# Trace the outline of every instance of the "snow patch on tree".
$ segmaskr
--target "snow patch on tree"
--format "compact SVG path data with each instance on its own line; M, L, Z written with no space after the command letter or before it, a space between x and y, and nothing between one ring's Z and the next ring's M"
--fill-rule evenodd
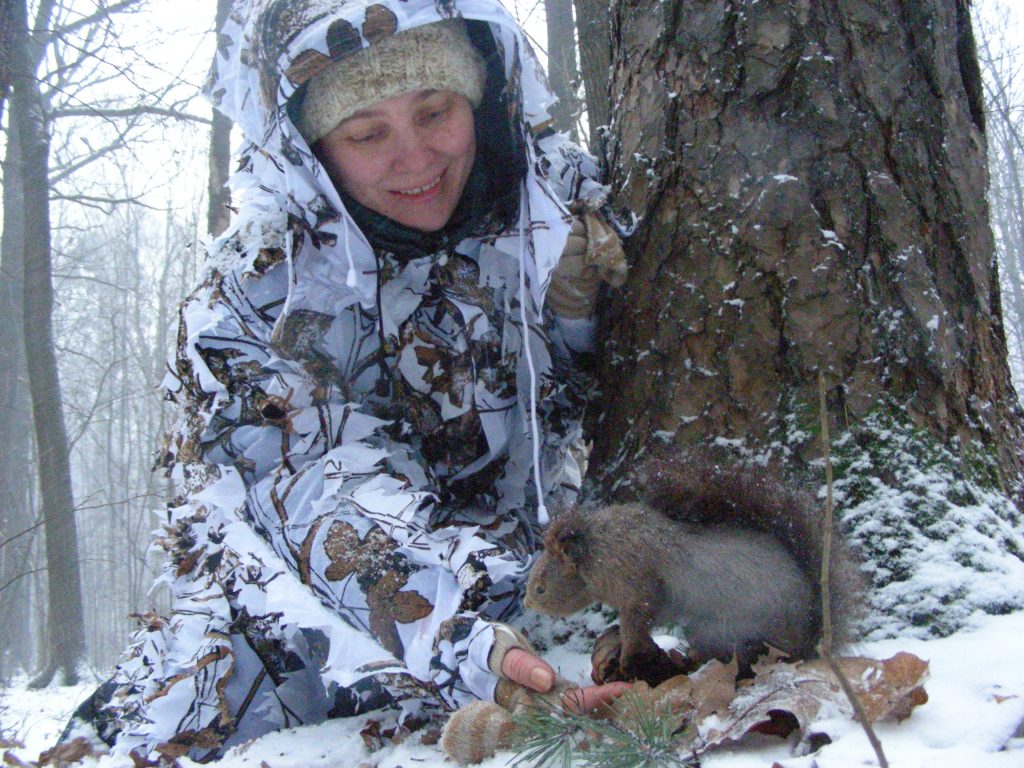
M862 623L867 640L898 636L943 637L975 623L974 614L1007 614L1024 606L1024 527L1020 513L1000 487L995 461L974 447L961 447L959 454L901 420L895 412L879 410L839 438L832 446L836 477L834 492L836 510L845 534L863 554L865 574L870 583L869 600L872 609Z

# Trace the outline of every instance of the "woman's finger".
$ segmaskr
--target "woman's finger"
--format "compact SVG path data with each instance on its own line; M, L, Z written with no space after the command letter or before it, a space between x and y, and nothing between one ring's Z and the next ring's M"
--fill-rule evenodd
M519 648L515 648L508 651L503 658L501 669L505 677L538 692L544 693L550 690L555 680L555 674L551 666L537 656Z
M578 714L590 714L612 703L630 688L632 684L623 682L614 682L606 684L581 688L568 691L562 694L562 700L565 707L569 710Z

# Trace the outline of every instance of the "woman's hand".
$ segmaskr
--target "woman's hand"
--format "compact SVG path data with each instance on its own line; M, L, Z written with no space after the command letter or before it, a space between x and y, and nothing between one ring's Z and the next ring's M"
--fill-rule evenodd
M575 212L571 230L559 262L553 273L547 295L547 303L557 315L570 319L585 319L593 315L600 285L604 281L614 287L620 287L626 280L627 266L621 242L615 230L595 212L584 207Z
M521 648L513 648L506 653L503 659L501 668L503 676L530 689L540 693L547 693L555 684L556 674L549 664L537 656ZM630 688L630 683L615 682L608 684L578 688L565 691L561 695L562 704L569 710L578 714L589 714L611 703Z

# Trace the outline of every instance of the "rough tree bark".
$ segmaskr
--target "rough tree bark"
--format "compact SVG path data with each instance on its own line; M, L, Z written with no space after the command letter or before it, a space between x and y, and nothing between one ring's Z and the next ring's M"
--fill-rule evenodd
M643 217L629 248L634 262L627 289L611 301L602 374L608 394L592 460L607 480L656 440L680 446L724 438L757 455L798 468L820 453L813 432L793 429L803 413L815 411L817 370L826 372L829 415L840 432L880 407L895 409L948 445L981 447L996 458L1006 490L1015 490L1021 474L1021 414L1008 372L1001 309L985 195L987 177L981 88L966 0L638 0L615 0L612 14L614 115L608 156L615 199Z
M53 299L48 184L49 136L36 70L38 60L32 55L26 0L13 2L16 21L11 52L13 89L10 100L10 120L19 138L24 211L33 213L24 217L24 295L23 314L25 351L39 464L40 494L45 533L48 583L48 667L32 684L45 686L58 672L66 684L78 681L78 665L84 660L85 647L77 536L68 451L51 324ZM37 20L36 28L48 29L48 16Z
M601 129L607 126L611 118L611 104L608 97L611 60L611 41L610 37L609 0L574 0L581 75L583 80L589 128L590 148L595 152L600 152L602 145Z

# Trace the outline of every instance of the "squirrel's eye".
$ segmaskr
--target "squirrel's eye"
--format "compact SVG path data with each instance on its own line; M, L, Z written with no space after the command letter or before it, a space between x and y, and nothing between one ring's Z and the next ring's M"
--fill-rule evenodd
M535 590L537 594L544 594L545 590L546 589L542 586L536 586Z

